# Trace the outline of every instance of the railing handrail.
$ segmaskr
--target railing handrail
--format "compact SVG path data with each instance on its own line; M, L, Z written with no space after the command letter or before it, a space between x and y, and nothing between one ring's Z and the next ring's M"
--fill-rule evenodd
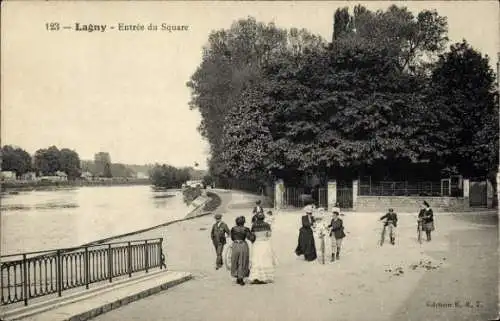
M73 247L64 248L60 248L49 250L44 250L28 252L24 252L13 254L1 255L0 258L1 262L6 258L18 256L38 254L46 255L49 254L55 254L59 251L64 252L71 251L93 247L111 245L122 244L135 243L139 242L160 240L163 238L154 238L152 239L142 239L126 241L110 242L102 243L98 244L92 243L87 244Z
M1 261L0 290L2 306L23 302L25 306L33 299L48 295L57 295L61 297L63 292L67 290L82 287L89 289L90 284L105 281L111 282L118 277L126 276L131 277L135 273L143 271L147 273L152 269L157 268L161 269L166 268L165 257L163 250L163 238L156 238L152 239L130 240L65 248L47 251L36 251L3 256L11 259Z

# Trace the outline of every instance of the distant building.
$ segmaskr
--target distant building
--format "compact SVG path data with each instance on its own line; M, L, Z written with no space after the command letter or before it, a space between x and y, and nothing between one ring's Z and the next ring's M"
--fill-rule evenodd
M33 181L37 179L36 173L34 172L28 172L24 174L21 177L22 180L27 181Z
M93 175L91 172L87 171L86 171L81 174L81 178L87 180L92 180L94 176Z
M68 179L68 177L66 173L61 171L57 171L54 175L48 176L41 176L39 179L42 181L47 181L56 182L67 181Z
M1 180L16 180L16 172L12 171L3 171L0 173L1 177L0 175Z
M202 180L190 180L186 181L186 182L184 186L197 187L197 186L201 187L205 186L204 185Z
M149 175L143 172L137 172L136 174L136 178L139 179L148 179L149 177Z

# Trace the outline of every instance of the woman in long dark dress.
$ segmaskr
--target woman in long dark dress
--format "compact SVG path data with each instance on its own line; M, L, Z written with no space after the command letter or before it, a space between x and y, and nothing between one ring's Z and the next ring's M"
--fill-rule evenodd
M422 223L422 229L426 232L427 240L429 243L431 240L431 232L434 231L435 227L434 226L434 222L433 211L430 206L426 201L423 202L424 208L419 214L419 218L421 219Z
M302 226L299 231L298 244L295 252L297 256L304 255L305 260L310 261L314 261L317 257L317 255L312 227L314 223L314 218L312 215L312 207L307 207L306 211L306 215L302 216Z
M230 232L231 238L233 242L232 246L231 265L231 275L237 279L237 283L243 286L245 284L243 279L249 276L250 271L249 266L249 248L246 240L253 242L255 241L255 236L251 233L250 229L244 226L245 222L245 217L241 216L236 219L236 226L233 227Z

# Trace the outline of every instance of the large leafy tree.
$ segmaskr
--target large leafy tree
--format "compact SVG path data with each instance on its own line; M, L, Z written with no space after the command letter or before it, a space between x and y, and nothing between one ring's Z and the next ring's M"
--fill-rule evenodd
M60 162L61 157L60 150L56 146L52 146L46 149L40 149L35 152L34 158L34 162L36 170L44 175L51 175L55 174L55 172L59 171L61 167Z
M60 166L59 169L67 174L69 179L73 179L77 178L81 176L81 164L79 156L77 152L73 150L66 148L60 149L60 157L59 162Z
M429 97L433 104L433 110L429 117L436 123L435 130L429 136L439 137L442 147L442 162L451 172L460 173L469 177L485 177L498 169L498 139L499 135L498 114L498 102L496 98L495 77L493 70L489 67L489 58L472 48L464 39L461 43L453 44L447 52L441 56L432 75Z
M311 34L305 30L292 29L288 31L277 27L271 23L267 25L256 21L253 17L236 21L229 29L215 31L210 34L207 45L203 48L204 52L201 64L186 85L192 90L192 99L189 107L198 109L202 117L202 121L199 127L200 133L210 142L211 152L211 157L209 164L212 174L219 176L225 174L224 163L221 158L224 149L222 141L222 132L226 115L240 100L241 94L246 88L251 87L262 80L262 67L275 56L287 51L297 55L308 48L316 48L324 46L324 41L319 37Z
M227 118L224 137L227 148L224 157L229 168L240 175L270 171L279 173L286 168L306 172L319 172L330 175L337 175L341 168L354 168L382 160L393 159L409 161L416 161L423 149L431 147L416 143L419 139L416 128L423 101L420 91L424 84L417 77L401 73L392 62L385 49L365 42L349 48L335 49L330 52L312 51L304 54L298 59L290 59L286 55L266 67L266 81L246 92L238 106L232 110L231 117Z
M15 172L18 177L31 170L32 170L32 160L30 154L21 148L9 145L4 145L1 150L2 166L2 170Z
M157 164L151 169L150 174L151 179L154 186L165 188L178 188L190 178L189 168L178 168L165 164L161 165Z
M349 16L347 8L337 9L334 18L334 45L341 46L346 41L367 41L387 49L387 54L394 58L394 62L401 71L419 72L428 71L430 64L434 61L438 54L445 50L448 41L447 32L447 18L441 16L434 10L424 10L415 15L405 7L399 7L395 5L390 6L386 11L380 10L373 12L358 4L354 9L353 14Z

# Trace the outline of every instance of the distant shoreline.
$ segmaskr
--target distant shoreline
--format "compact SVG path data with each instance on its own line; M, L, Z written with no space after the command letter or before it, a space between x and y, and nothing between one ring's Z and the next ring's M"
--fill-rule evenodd
M152 185L151 179L131 179L127 180L120 180L98 181L87 181L83 180L67 181L52 182L48 181L9 181L0 183L0 192L18 191L35 190L40 190L63 187L76 187L99 186L107 186L148 185Z

